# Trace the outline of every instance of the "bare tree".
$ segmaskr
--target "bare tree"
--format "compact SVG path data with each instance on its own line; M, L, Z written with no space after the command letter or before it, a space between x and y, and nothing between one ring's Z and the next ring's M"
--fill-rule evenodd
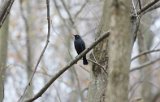
M153 16L150 15L154 9L158 8L160 3L159 0L93 0L84 0L80 1L74 0L34 0L32 1L20 0L15 2L11 10L10 19L10 37L8 55L7 70L1 71L2 74L8 74L5 83L6 91L4 101L22 101L31 102L35 100L38 101L45 101L50 102L54 101L63 102L87 102L134 102L141 101L150 102L152 97L159 91L159 67L158 63L160 60L159 56L158 56L160 49L156 49L160 43L153 49L150 49L152 40L154 40L153 45L158 42L158 38L153 39L152 32L150 32L150 26L153 25L155 30L155 25L152 21ZM74 38L71 36L74 34L78 34L82 36L86 44L86 50L77 56L76 52L73 45ZM10 3L3 12L4 8L0 10L0 28L7 16L8 15L11 5ZM90 64L87 65L82 65L82 61L80 60L85 53ZM2 38L2 44L6 43L3 35L1 34L0 43ZM135 55L139 50L139 54L131 59L131 54ZM1 53L1 49L6 49L6 46L1 48L1 42L0 44L0 55ZM0 88L2 93L4 89L2 83ZM13 1L15 0L2 0L5 2ZM155 55L159 58L152 60ZM0 57L0 63L6 60L1 60L1 54ZM7 68L5 64L1 69ZM91 49L93 51L89 54L87 54ZM159 96L158 94L155 98L156 101ZM2 76L0 81L4 82ZM8 87L12 89L10 93ZM158 17L153 19L160 19ZM138 44L139 49L136 48ZM99 23L97 28L97 22ZM9 29L6 26L5 29Z

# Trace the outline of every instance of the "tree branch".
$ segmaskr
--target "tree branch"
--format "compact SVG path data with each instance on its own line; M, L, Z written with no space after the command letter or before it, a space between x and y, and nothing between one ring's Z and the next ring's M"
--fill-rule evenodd
M133 57L131 60L132 61L136 59L141 56L155 52L159 52L160 50L160 49L156 49L158 50L152 50L143 52L138 55Z
M69 19L72 25L74 25L74 21L68 9L66 4L65 4L64 0L61 0L62 4L64 7L64 8L66 11L69 17Z
M151 7L158 2L160 1L158 0L153 0L153 1L149 3L142 8L137 12L137 14L141 14Z
M149 65L153 64L159 61L160 61L160 58L157 59L152 61L150 61L145 63L130 70L130 72L131 72L142 69Z
M28 88L28 87L33 79L34 75L35 74L39 64L46 50L49 43L50 33L50 9L49 4L50 4L49 0L46 0L47 9L47 13L48 27L48 31L46 43L42 51L38 60L36 64L32 75L26 87L25 88L25 89L22 95L18 101L18 102L22 99L26 92Z
M70 23L70 25L73 29L74 27L74 31L75 30L78 35L79 33L75 25L74 19L73 19L69 10L67 7L67 6L64 0L61 0L61 2L65 10L68 15Z
M79 60L87 53L100 42L107 37L109 37L110 33L109 31L105 33L94 42L90 47L86 49L79 55L73 60L64 67L56 74L54 75L44 87L32 98L25 101L26 102L31 102L35 100L41 96L50 86L54 81L58 78L67 70Z
M4 2L1 8L0 9L0 27L1 29L2 25L6 18L9 13L9 12L14 1L15 0L4 0Z
M76 13L74 17L75 18L79 17L78 16L86 6L89 1L90 0L86 0L86 1Z
M156 9L160 7L160 3L158 3L154 5L142 13L144 14L148 12L152 12L151 11Z

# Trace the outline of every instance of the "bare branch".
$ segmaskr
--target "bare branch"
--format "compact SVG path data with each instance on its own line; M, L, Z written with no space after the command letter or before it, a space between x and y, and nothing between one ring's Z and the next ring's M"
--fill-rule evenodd
M1 29L2 25L10 11L11 8L14 1L15 0L4 0L4 3L0 9L0 27Z
M71 24L74 25L74 22L72 17L64 1L65 0L61 0L62 3L69 17Z
M160 49L156 49L158 50L152 50L143 52L138 55L133 57L131 60L132 61L136 59L141 56L155 52L159 52L160 50Z
M148 12L150 12L160 7L160 3L157 4L151 7L144 12L142 13L144 14Z
M26 102L31 102L35 100L41 96L50 86L54 81L58 78L66 71L79 60L87 53L100 42L107 37L109 37L110 33L111 32L107 32L105 33L100 37L91 45L90 46L90 47L86 49L79 55L73 60L64 67L56 74L54 75L44 87L32 98L25 101Z
M153 0L153 1L144 6L144 7L137 12L139 14L141 14L154 5L158 2L160 1L158 0Z
M53 0L54 4L55 7L59 16L64 23L65 26L69 29L70 29L67 24L66 21L62 15L60 11L56 0Z
M48 31L46 43L42 51L38 60L36 64L32 75L26 87L25 88L25 89L22 96L20 97L19 102L25 94L34 76L34 74L35 74L39 64L46 50L49 43L50 33L50 10L49 3L50 5L49 0L46 0L47 9L47 13L48 27Z
M160 58L157 59L152 61L150 61L145 63L141 65L130 70L130 72L131 72L145 68L145 67L155 63L159 61L160 61Z
M77 12L75 15L75 18L79 17L78 16L86 6L89 1L87 0L81 7Z
M77 34L78 33L79 34L78 30L76 28L75 23L72 17L70 12L67 7L67 5L66 5L64 0L61 0L62 4L63 5L65 10L67 13L69 17L70 23L71 23L70 26L73 27Z
M108 75L107 71L104 69L106 68L101 65L96 61L90 60L92 59L86 59L97 65Z
M75 25L73 24L75 23L72 17L70 12L67 7L67 6L63 0L61 0L63 6L69 18L69 22L71 23L67 24L67 22L63 16L62 15L60 11L56 0L53 0L55 7L57 10L57 14L58 12L59 16L64 23L64 25L69 29L67 30L71 30L73 27L77 34L78 33L79 34L78 30L77 30Z

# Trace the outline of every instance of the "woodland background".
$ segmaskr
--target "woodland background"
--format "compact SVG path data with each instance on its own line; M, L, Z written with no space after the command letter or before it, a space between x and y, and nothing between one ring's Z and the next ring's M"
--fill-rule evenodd
M0 82L0 102L22 102L35 96L46 84L55 75L69 63L76 58L77 54L74 48L74 34L79 34L85 42L87 49L97 39L105 33L109 31L110 32L110 36L101 42L90 51L87 56L89 63L86 67L80 59L77 63L73 63L71 67L64 73L56 79L43 94L34 101L37 102L160 102L160 34L160 4L159 0L80 0L0 0ZM6 6L12 9L2 9ZM10 5L4 5L7 1ZM5 14L1 13L5 10ZM39 57L43 54L42 58ZM32 75L34 75L32 80Z

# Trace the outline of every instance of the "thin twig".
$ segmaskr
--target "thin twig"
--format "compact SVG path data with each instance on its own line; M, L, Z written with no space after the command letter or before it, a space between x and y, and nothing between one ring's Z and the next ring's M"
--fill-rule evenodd
M54 4L54 5L59 16L63 22L65 26L69 29L71 29L67 24L66 20L64 18L61 13L59 9L59 7L56 0L53 0Z
M49 43L50 33L50 13L49 0L46 0L47 9L47 13L48 27L48 31L46 43L43 50L42 51L38 60L35 66L34 70L30 79L26 87L25 88L25 89L22 96L20 97L19 102L24 95L25 95L26 91L28 88L28 87L33 79L34 75L35 74L39 64L44 54Z
M97 62L97 60L93 52L91 53L95 61Z
M160 44L160 39L157 44L152 48L153 50L157 48Z
M78 13L76 13L74 18L77 18L78 16L82 11L85 7L89 1L90 0L87 0L81 7L77 12Z
M153 1L144 6L144 7L137 12L137 14L141 14L151 7L158 2L160 1L158 0L153 0Z
M160 49L156 49L158 50L152 50L143 52L138 55L134 56L131 60L132 61L136 59L141 56L155 52L159 52L160 50Z
M155 5L154 5L142 13L144 14L148 12L150 12L160 7L160 3Z
M106 68L101 65L96 61L90 60L92 59L86 59L97 65L107 74L108 74L106 70L104 69Z
M67 9L67 5L66 5L64 0L61 0L62 4L63 5L65 10L68 15L70 22L71 23L70 26L74 28L77 34L79 34L78 30L76 28L75 23L68 8Z
M66 4L65 4L64 0L61 0L62 4L64 7L68 15L72 25L74 25L74 21L71 15L69 10L68 9Z
M64 67L56 74L54 75L44 87L32 98L25 101L26 102L31 102L35 100L41 96L50 86L54 81L58 78L66 71L79 60L87 53L100 42L107 37L109 37L110 33L111 32L107 32L105 33L100 37L92 44L91 44L89 48L86 49L79 55L73 60L70 62Z
M160 58L157 59L152 61L150 61L145 63L139 66L133 68L129 71L131 72L142 69L149 65L153 64L159 61L160 61Z

